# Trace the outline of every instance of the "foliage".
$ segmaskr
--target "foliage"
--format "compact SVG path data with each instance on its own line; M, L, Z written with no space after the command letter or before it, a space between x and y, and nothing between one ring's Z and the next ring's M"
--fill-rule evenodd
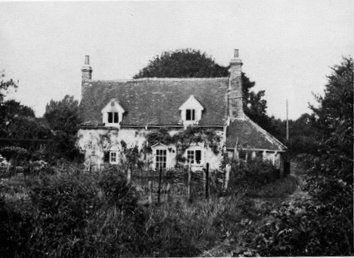
M63 157L69 160L73 160L77 158L81 159L79 151L76 147L76 142L77 138L76 134L79 128L80 122L79 110L78 101L74 100L73 96L66 95L61 101L57 101L51 100L49 104L47 104L45 113L44 117L48 122L51 128L54 132L54 141L56 144L56 152L59 157Z
M293 193L297 189L298 185L298 182L296 178L292 176L285 176L287 177L282 177L275 180L267 184L263 185L258 188L251 190L250 189L247 193L248 196L256 197L273 198L280 198L286 196Z
M39 119L35 118L34 111L30 108L26 106L22 105L18 102L14 100L9 100L4 102L0 106L0 137L3 137L15 139L47 139L51 137L51 133L48 127Z
M164 52L159 56L154 57L145 68L142 69L139 73L134 76L134 78L152 77L197 77L201 78L206 77L224 77L228 75L228 71L227 68L218 65L212 58L207 56L205 53L201 53L200 51L191 49L184 49L180 50L172 51L168 52Z
M30 234L33 228L30 222L30 217L23 208L13 203L5 202L4 198L0 196L0 256L3 257L18 257L27 256L28 245L27 242L30 237Z
M177 153L178 160L183 161L181 156L185 151L191 144L203 143L207 147L208 147L216 154L218 154L220 150L220 145L221 137L213 130L209 129L205 129L198 127L193 127L189 126L186 130L180 131L175 134L171 136L166 129L162 129L153 131L146 135L146 139L147 143L146 150L151 152L151 146L159 143L167 145L174 144L177 146Z
M26 149L19 147L11 146L7 146L5 147L0 148L0 154L6 158L8 160L13 160L17 162L21 162L22 160L22 163L30 158L30 154Z
M303 159L303 166L308 168L304 189L309 192L310 198L297 200L290 204L285 204L273 212L271 221L261 227L257 226L249 229L244 232L245 245L252 249L256 249L263 256L282 256L289 255L293 256L332 255L354 255L353 243L353 147L352 128L353 122L353 63L352 58L344 58L342 64L333 68L333 72L328 78L324 96L317 98L319 104L318 108L312 107L315 120L311 123L318 135L316 139L317 151L311 155L303 155L299 158Z
M0 70L0 78L1 76L0 85L0 103L1 105L3 101L5 96L9 89L14 88L15 90L18 86L16 82L12 79L6 79L5 72L3 69L1 72Z
M237 189L241 187L246 187L255 191L257 189L278 179L280 175L279 174L279 170L274 167L269 161L264 161L258 158L247 161L240 160L239 162L233 161L231 165L232 169L231 171L230 182L229 184L231 189L235 188Z
M113 168L103 171L98 182L98 185L105 195L106 200L109 205L114 205L118 208L122 210L131 210L136 206L137 202L137 196L135 190L132 186L127 184L126 179L124 174L119 171L117 171Z

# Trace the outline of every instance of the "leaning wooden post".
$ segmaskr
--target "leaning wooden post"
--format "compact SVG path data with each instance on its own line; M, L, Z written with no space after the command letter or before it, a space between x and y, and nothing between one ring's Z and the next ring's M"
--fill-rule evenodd
M158 204L160 204L160 200L161 188L162 172L162 167L160 167L159 174L158 189Z
M187 192L188 200L191 200L191 164L189 163L188 171L188 175L187 188Z
M166 201L168 202L170 200L170 196L171 184L169 183L167 184L166 193Z
M128 168L127 173L127 184L130 184L131 182L131 174L132 172L130 168Z
M208 200L209 196L209 163L206 163L206 167L205 174L206 178L205 189L205 195Z
M231 165L229 164L227 164L225 168L225 181L224 190L226 191L228 187L230 177Z
M148 203L151 204L152 204L152 192L153 190L152 181L149 180L148 183L148 190L149 188L148 192L149 190L148 197Z

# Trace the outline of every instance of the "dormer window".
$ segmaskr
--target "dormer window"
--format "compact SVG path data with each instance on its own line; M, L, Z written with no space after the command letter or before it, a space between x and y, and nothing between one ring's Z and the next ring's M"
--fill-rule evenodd
M111 99L107 105L102 109L102 121L105 125L110 126L119 126L123 118L123 113L125 112L121 105L120 105L116 99Z
M195 109L186 109L186 121L195 121Z
M198 124L202 117L202 112L204 109L203 107L197 99L192 95L181 105L182 106L178 109L181 110L181 119L185 127L191 125L193 125Z
M113 123L118 124L119 122L119 113L117 112L108 112L108 123Z

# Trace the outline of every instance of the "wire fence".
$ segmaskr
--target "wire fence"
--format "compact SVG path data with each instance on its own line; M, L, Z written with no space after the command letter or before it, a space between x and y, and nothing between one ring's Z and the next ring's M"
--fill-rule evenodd
M142 197L141 203L158 203L186 199L191 201L197 199L208 198L213 195L217 195L225 191L227 187L227 171L215 170L209 170L209 165L208 163L203 171L198 171L192 172L190 168L186 169L165 170L161 169L157 171L144 171L140 170L131 172L129 169L127 177L135 187Z

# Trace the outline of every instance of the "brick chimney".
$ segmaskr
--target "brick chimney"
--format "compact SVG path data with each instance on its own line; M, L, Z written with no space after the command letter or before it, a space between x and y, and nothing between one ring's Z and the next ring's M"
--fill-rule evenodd
M85 90L88 86L89 88L90 82L92 79L92 68L90 65L89 55L85 55L85 62L81 69L82 75L81 95L82 98L85 91Z
M81 69L82 73L82 81L89 80L93 79L92 78L92 68L89 63L89 55L85 55L85 62Z
M229 71L230 73L229 81L228 96L228 108L229 116L232 121L236 119L244 119L245 117L243 110L243 105L242 96L243 98L242 89L242 78L241 80L242 72L242 62L239 56L239 50L235 48L234 52L234 56L232 60L231 58Z

